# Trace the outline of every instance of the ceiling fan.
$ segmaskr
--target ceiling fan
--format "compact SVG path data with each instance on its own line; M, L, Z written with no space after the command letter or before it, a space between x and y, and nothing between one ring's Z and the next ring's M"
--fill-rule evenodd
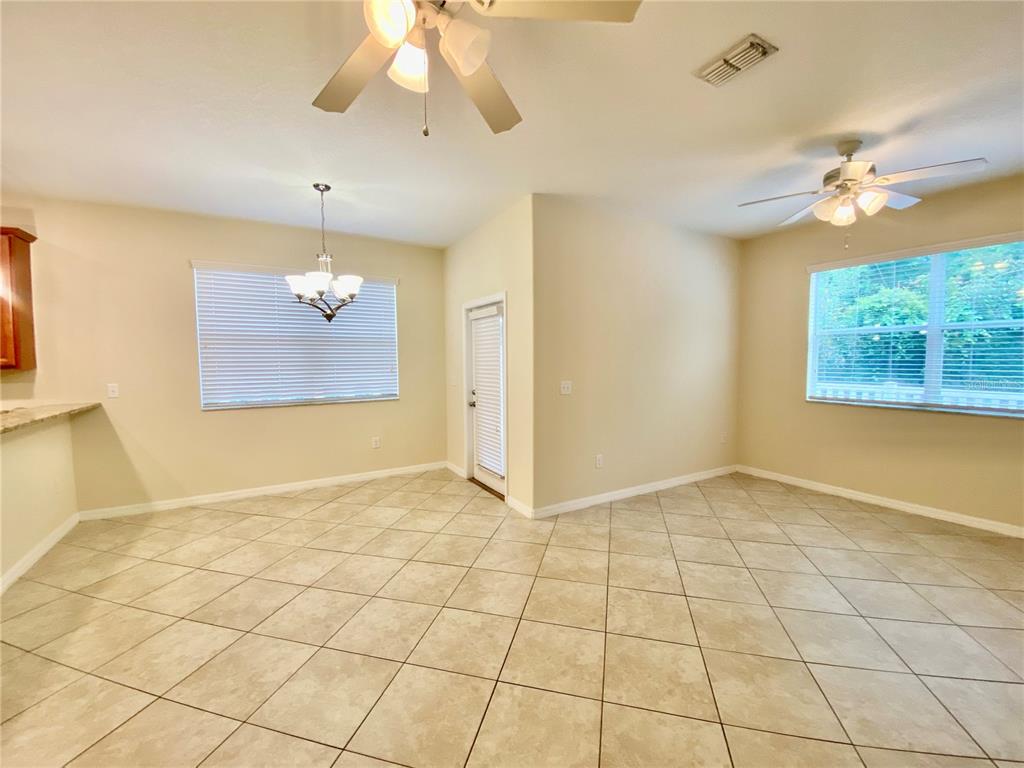
M875 164L868 161L854 161L853 156L863 144L859 139L840 142L837 146L838 154L845 159L838 166L824 175L821 189L742 203L742 207L795 197L811 195L818 199L779 224L783 226L793 223L812 213L820 220L829 222L837 226L849 226L856 221L859 213L872 216L885 207L901 210L921 202L919 198L887 188L892 185L929 178L980 171L987 167L987 159L979 158L930 166L878 176Z
M327 83L313 102L314 106L329 112L345 112L374 75L393 57L388 75L396 84L418 93L427 93L429 62L426 33L436 28L441 35L439 49L441 55L494 133L506 132L522 120L520 114L486 62L491 36L490 32L456 16L463 3L449 0L363 0L364 17L370 33ZM489 17L581 21L632 22L641 0L466 0L476 12Z

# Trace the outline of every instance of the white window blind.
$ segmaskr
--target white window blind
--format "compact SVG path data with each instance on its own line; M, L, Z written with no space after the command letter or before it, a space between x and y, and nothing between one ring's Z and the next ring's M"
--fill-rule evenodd
M281 274L256 271L236 271L227 266L194 266L200 373L201 402L203 410L313 403L397 399L399 391L397 345L396 286L393 281L365 281L355 302L342 309L331 324L316 311L295 301Z
M1024 242L1018 241L941 253L819 271L812 274L811 283L807 397L811 400L833 401L1024 416Z
M503 315L496 311L471 318L473 354L473 387L476 406L474 410L474 444L477 464L500 478L505 478L504 435L503 423L504 405L504 368L502 334Z

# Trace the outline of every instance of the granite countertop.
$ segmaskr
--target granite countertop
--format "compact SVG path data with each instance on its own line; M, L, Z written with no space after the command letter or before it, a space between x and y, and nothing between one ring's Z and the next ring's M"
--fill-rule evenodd
M86 402L82 403L52 403L11 407L0 410L0 434L10 432L31 425L91 410L100 407L100 402Z

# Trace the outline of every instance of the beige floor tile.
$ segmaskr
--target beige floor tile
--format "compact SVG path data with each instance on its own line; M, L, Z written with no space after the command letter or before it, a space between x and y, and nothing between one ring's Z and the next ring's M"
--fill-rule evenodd
M607 701L709 720L717 720L717 712L700 650L696 647L619 635L608 635L605 664L604 697Z
M462 496L472 499L482 490L473 483L462 479L457 479L447 482L438 493L449 495L455 495Z
M817 574L818 570L802 553L798 547L791 545L760 542L736 541L735 546L746 567L751 568L791 572Z
M604 703L601 764L605 768L650 768L666 766L713 768L731 768L731 763L721 728L718 724L608 703Z
M1018 630L995 628L975 628L969 627L965 630L973 637L1019 676L1024 677L1024 631Z
M127 607L121 607L94 620L36 649L37 655L86 671L93 670L175 622L174 617Z
M911 539L903 534L891 530L887 531L861 530L849 530L846 535L864 550L873 554L882 553L917 555L928 555L927 550L917 544Z
M82 677L83 673L28 653L25 653L3 665L0 675L0 720L5 721Z
M309 586L314 583L350 556L345 553L327 550L300 548L256 574L259 578Z
M416 507L427 499L430 494L412 491L398 490L388 494L375 503L380 506L397 507L412 509Z
M154 698L147 694L90 676L84 676L6 723L0 733L0 750L5 768L45 768L61 766L149 704Z
M917 533L907 533L909 537L933 554L944 557L959 558L993 559L1000 560L1004 559L1003 555L990 547L983 541L977 538L958 535Z
M289 521L284 525L269 532L260 537L260 541L293 546L304 546L320 536L324 535L334 528L335 524L330 522L305 519Z
M347 492L337 500L345 503L369 505L376 503L388 495L389 489L367 485Z
M81 592L97 598L123 603L131 602L191 572L189 567L153 561L142 561L141 563L117 574L83 588Z
M605 626L607 587L602 585L543 578L538 578L535 582L523 616L527 619L603 631Z
M779 505L762 505L766 513L771 520L781 525L784 531L789 535L786 525L809 526L815 526L827 528L831 528L828 522L816 512L806 507Z
M800 658L782 625L776 617L774 610L767 606L751 605L689 597L688 602L701 647L794 659Z
M497 541L512 541L539 544L547 544L554 527L554 522L511 518L507 518L494 533L493 538Z
M202 538L202 534L171 530L161 530L156 533L140 539L127 543L112 550L113 553L148 559L158 557L171 550Z
M252 515L223 529L220 534L225 536L255 540L287 524L288 518L273 517L258 515Z
M0 613L5 621L28 611L54 601L69 594L63 590L43 584L22 579L13 584L3 593L0 605Z
M751 570L751 573L771 606L846 614L856 614L856 610L825 577L808 574L800 574L770 571Z
M312 488L298 493L294 498L313 499L324 501L333 501L353 489L350 485L344 484L342 485L336 485Z
M658 532L667 532L664 516L660 511L627 509L621 506L624 502L613 502L610 520L612 528L618 528Z
M830 581L858 611L866 617L899 619L908 621L935 622L941 623L948 622L946 616L907 585L899 583L833 577Z
M248 543L246 539L232 538L216 535L211 535L197 539L159 555L156 559L165 562L194 567L200 567Z
M987 590L936 586L915 585L913 589L957 624L966 625L1024 629L1024 612Z
M1024 590L1024 567L1017 563L988 560L950 559L946 561L967 575L982 586L992 589Z
M315 652L316 648L306 645L248 633L173 688L164 697L238 719L246 719Z
M794 768L861 768L862 764L854 748L849 745L763 732L726 725L725 730L735 768L767 768L771 766Z
M297 550L292 546L261 541L252 541L225 555L210 562L204 567L209 570L231 573L244 576L252 576Z
M97 743L69 764L77 768L135 768L142 766L157 768L174 768L197 765L240 725L234 720L168 701L158 700Z
M602 526L607 527L610 523L610 504L598 504L585 508L559 514L557 520L572 523Z
M197 533L205 535L214 534L220 535L221 531L228 526L245 519L245 514L220 510L204 510L200 515L172 526L176 530Z
M489 700L494 685L492 681L441 671L406 665L402 668L358 730L348 747L357 752L395 762L427 768L460 768L466 760Z
M353 517L367 509L366 505L348 503L341 501L333 501L304 514L302 519L315 520L336 523L348 522ZM378 525L377 527L386 527Z
M193 620L246 631L250 630L276 611L302 591L302 586L258 579L248 579L187 616Z
M594 698L601 698L604 645L604 633L556 625L524 621L520 623L500 677L502 681Z
M659 496L666 524L668 524L671 515L691 515L712 517L713 513L709 504L702 497L701 499Z
M720 522L714 517L695 516L691 514L671 514L665 515L666 527L669 533L708 538L728 539L728 536Z
M315 583L317 587L368 595L374 595L404 564L403 560L355 554L349 556Z
M544 554L538 574L543 577L583 582L602 585L607 584L609 556L605 551L549 546Z
M1018 676L963 630L957 626L873 619L869 622L887 642L917 674L968 678L1012 682L1022 682Z
M862 617L778 608L776 613L805 661L887 671L908 671L906 666Z
M845 734L806 666L800 662L705 649L704 654L721 717L723 723L797 736L847 742Z
M520 768L524 766L558 768L598 768L601 721L601 703L556 693L500 683L496 688L468 762L468 768Z
M454 518L443 528L441 532L447 534L470 536L482 538L489 538L500 525L501 519L472 514L456 514Z
M877 553L874 557L902 580L909 583L937 585L942 586L977 587L974 581L945 561L935 556L922 556L899 554Z
M517 622L511 618L460 610L444 608L419 642L409 659L410 663L490 678L497 678L516 630Z
M1024 721L1024 685L1004 683L927 677L924 682L974 739L993 758L1018 761L1024 761L1024 730L1021 726ZM970 754L975 752L964 752L948 750L953 753Z
M509 507L503 503L500 499L495 498L484 492L471 500L462 510L463 513L503 518L511 511Z
M914 675L815 665L811 665L812 672L855 744L861 745L972 756L981 754L976 745L919 680Z
M419 510L424 510L436 513L446 513L449 519L453 514L462 510L467 504L471 497L448 494L436 494L431 496L418 507Z
M475 562L474 567L493 570L532 575L537 573L545 553L545 547L539 544L509 541L492 541L488 542Z
M475 567L470 569L448 601L446 606L513 617L521 616L535 579L531 576L496 571L482 570Z
M162 695L238 639L242 634L235 630L184 620L180 620L98 668L94 674L157 695Z
M444 605L463 577L468 569L463 567L424 562L407 562L378 593L380 597L434 605Z
M663 532L636 530L613 527L611 531L610 544L610 550L617 553L672 559L673 553L668 534Z
M400 664L367 656L326 649L321 649L291 678L259 708L250 720L254 724L341 748L345 745L398 671Z
M414 559L420 561L462 566L471 566L485 546L486 540L470 536L461 536L438 533L417 553Z
M431 539L432 535L426 532L388 529L358 549L361 554L407 559L417 554Z
M878 581L898 581L898 577L886 568L871 553L814 547L804 547L803 552L812 563L824 574L828 576L864 579L870 579Z
M604 551L608 551L610 539L609 529L599 526L569 523L558 521L553 531L548 545Z
M167 529L186 521L196 518L205 512L204 508L194 507L183 507L177 509L157 511L132 515L130 519L133 523Z
M331 648L366 654L404 662L440 610L436 606L376 598L372 598L325 644Z
M27 652L8 644L0 642L0 665L8 663L8 662L25 655Z
M680 595L610 587L608 591L607 631L621 634L680 643L693 644L697 642L686 598Z
M661 559L611 553L609 557L609 572L608 583L613 586L677 594L682 594L683 590L678 568L673 561Z
M139 540L159 532L161 529L142 525L118 524L105 530L76 537L73 540L76 545L93 549L105 551L111 550L133 541Z
M244 577L223 573L197 570L134 601L132 606L177 616L184 616L208 603L244 581Z
M844 534L830 526L795 524L784 524L780 526L793 543L799 546L823 547L837 549L860 550L859 546Z
M289 518L297 518L310 511L324 504L322 500L312 499L289 498L274 496L261 496L218 504L219 509L247 514L259 514Z
M83 561L58 570L40 575L36 579L45 584L63 589L75 591L146 561L136 558L102 552L97 552L95 556Z
M858 747L858 752L863 760L863 764L868 768L991 768L992 763L985 759L960 757L910 752L864 747Z
M352 525L382 528L387 528L408 513L409 509L388 507L360 507L356 505L349 505L360 511L352 513L344 522L348 525Z
M202 763L203 768L286 768L330 768L339 754L340 750L244 723ZM335 765L340 768L343 763Z
M300 594L255 627L254 632L279 638L318 645L326 643L368 600L366 596L335 591L310 588Z
M758 505L753 503L716 501L711 503L711 507L715 516L721 519L726 519L742 521L766 522L770 523L771 521L766 512Z
M676 560L742 567L744 564L731 541L727 539L720 539L679 534L671 534L671 542Z
M350 525L346 523L338 525L330 531L308 543L309 548L326 549L343 552L354 553L384 531L386 529L359 525Z
M41 575L64 569L73 564L84 562L100 554L96 551L66 544L67 538L61 541L45 554L30 568L26 571L22 578L35 580Z
M786 544L792 543L781 528L771 521L759 521L728 519L719 517L719 521L731 539L738 540Z
M687 596L693 596L765 605L766 601L748 569L700 563L692 563L680 561L678 567L683 580L683 585Z
M613 520L615 516L614 512L618 510L631 510L657 513L661 511L660 502L656 493L649 493L634 496L612 502Z

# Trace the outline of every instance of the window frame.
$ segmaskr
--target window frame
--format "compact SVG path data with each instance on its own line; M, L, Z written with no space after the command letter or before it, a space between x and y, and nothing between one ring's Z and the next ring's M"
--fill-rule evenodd
M302 272L302 268L199 260L190 260L192 275L192 290L195 314L194 330L196 345L196 368L200 411L210 412L272 408L330 405L354 403L391 402L401 400L401 356L399 326L399 296L400 278L381 276L364 276L364 283L392 284L395 293L394 308L395 340L395 394L376 397L343 397L292 401L243 402L207 405L203 399L203 362L202 340L199 328L200 314L198 291L198 274L200 270L281 276L282 283L286 275ZM310 316L316 317L314 309L307 307ZM326 320L319 319L326 324Z
M815 329L815 304L814 275L817 273L871 264L943 255L954 252L1010 243L1024 241L1024 230L954 241L950 241L847 259L812 264L805 267L808 274L807 293L808 297L806 361L805 402L859 406L1004 418L1024 419L1024 410L879 400L862 400L811 396L816 382L819 336ZM829 333L858 335L883 331L887 333L926 330L939 332L929 332L926 344L926 359L935 354L942 355L944 331L968 328L1013 326L1014 321L999 320L974 323L947 323L944 319L944 290L930 291L928 317L943 316L943 321L921 325L887 326L883 329L854 329L835 331ZM929 285L945 285L945 259L930 259ZM941 390L941 367L925 367L924 392ZM936 373L940 378L938 383L935 379ZM868 384L862 389L871 389Z

